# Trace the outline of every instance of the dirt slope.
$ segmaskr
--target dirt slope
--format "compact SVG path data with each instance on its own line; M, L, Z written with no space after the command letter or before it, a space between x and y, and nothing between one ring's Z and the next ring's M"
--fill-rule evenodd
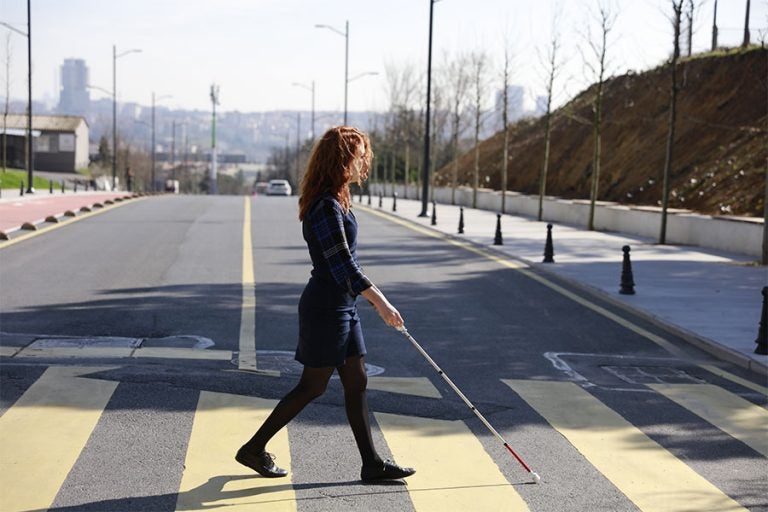
M679 63L679 76L685 81L678 97L678 117L670 183L670 207L685 208L704 213L762 217L768 156L768 112L766 82L768 78L768 50L760 47L727 55L698 56ZM669 68L661 67L641 74L629 74L613 78L605 85L602 149L603 153L598 199L628 204L658 205L661 198L661 182L667 138L670 79ZM589 198L593 141L591 103L594 92L591 87L554 114L547 194L568 198ZM510 128L510 146L509 189L535 195L538 190L538 177L543 161L544 122L542 118L522 122ZM481 143L480 186L499 189L503 136L500 132ZM459 158L459 183L471 184L474 154L473 149ZM448 165L436 173L437 185L450 185L452 168Z

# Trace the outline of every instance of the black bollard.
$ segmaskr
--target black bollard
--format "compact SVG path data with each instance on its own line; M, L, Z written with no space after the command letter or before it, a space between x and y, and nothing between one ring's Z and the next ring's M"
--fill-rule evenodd
M77 192L78 183L76 180L74 183L73 191L76 192Z
M62 194L65 193L65 183L63 179L61 182L61 192Z
M768 286L763 287L761 292L763 297L761 319L759 325L759 329L757 338L755 342L757 346L753 353L764 355L768 355Z
M392 211L395 212L396 212L397 208L397 192L393 192L393 202Z
M552 235L552 223L547 224L547 233L545 246L543 263L554 263L554 253Z
M24 194L24 182L22 179L20 186L20 196L23 196Z
M458 234L464 234L464 220L463 207L460 207L460 214L458 228Z
M501 228L501 213L497 214L497 222L495 236L493 245L503 245L502 233Z
M53 181L49 181L49 194L53 194Z
M436 202L432 200L432 210L431 221L431 225L437 225L436 206Z
M383 205L383 198L381 190L379 193L379 202L378 206L380 209Z
M362 186L359 186L359 203L363 204L363 191Z
M87 180L85 183L85 192L88 192L89 190L89 183Z
M368 196L367 205L370 206L371 206L371 195L370 188L369 186L368 192Z
M626 245L622 247L623 255L623 259L621 277L621 287L619 291L620 294L630 295L635 294L633 276L630 257L630 246Z

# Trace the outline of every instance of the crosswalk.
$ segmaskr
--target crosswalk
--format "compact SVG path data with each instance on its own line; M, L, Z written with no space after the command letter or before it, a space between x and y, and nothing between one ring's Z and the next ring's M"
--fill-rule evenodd
M614 503L610 510L676 511L732 511L768 508L768 410L725 389L711 384L648 384L655 394L723 433L750 455L754 467L765 471L739 478L750 478L748 499L730 495L725 489L739 488L711 481L657 438L649 435L587 390L572 382L504 379L502 384L550 429L572 446L584 462L602 475L624 501ZM88 377L101 368L88 367L50 366L0 417L0 509L4 512L48 510L68 483L66 478L86 448L109 403L122 383ZM395 459L418 468L400 492L406 510L427 511L504 510L554 510L560 476L550 467L541 486L528 485L524 473L513 473L508 464L499 462L508 455L500 446L497 452L471 420L441 419L374 411L375 425ZM183 456L184 462L174 497L176 510L281 511L345 509L350 503L330 492L325 498L338 500L332 506L319 500L302 500L300 494L308 485L292 479L263 479L233 461L232 454L274 408L276 401L224 392L199 391ZM291 424L274 438L269 449L278 454L281 467L292 468ZM360 485L355 492L376 504L379 488ZM517 439L516 425L496 425L507 438ZM83 509L99 510L84 497ZM420 398L439 400L436 390ZM537 454L531 449L527 458L535 463ZM141 510L154 509L145 502ZM561 502L558 509L569 510Z

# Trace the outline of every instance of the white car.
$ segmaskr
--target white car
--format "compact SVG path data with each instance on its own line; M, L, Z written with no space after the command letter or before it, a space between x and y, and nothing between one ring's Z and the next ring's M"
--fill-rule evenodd
M290 184L286 180L278 179L270 180L266 192L267 195L279 195L290 196L292 192Z

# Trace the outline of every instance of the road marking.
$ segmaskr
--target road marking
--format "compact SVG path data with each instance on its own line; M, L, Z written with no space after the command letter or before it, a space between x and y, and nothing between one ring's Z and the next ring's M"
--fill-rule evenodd
M240 328L238 368L242 370L257 370L255 338L255 281L253 267L253 254L251 228L251 202L250 197L246 195L245 200L243 230L242 277L242 284L243 296Z
M376 420L395 459L399 464L416 467L417 473L407 479L407 488L416 511L471 510L529 510L527 505L509 482L472 432L462 421L449 421L405 416L385 413L374 413Z
M385 219L422 234L443 240L448 243L496 262L505 267L515 270L583 306L611 320L654 343L676 356L687 360L690 356L667 340L584 298L558 285L544 277L530 270L530 266L522 262L505 258L474 246L469 243L453 239L441 232L425 228L411 222L403 220L390 214L377 211L369 207L358 205L365 211L381 218ZM723 370L719 370L716 374L736 382L747 382L742 379ZM703 368L710 369L709 365L699 365ZM748 386L754 390L753 386Z
M714 365L699 364L700 367L714 374L760 393L765 396L768 396L768 387L762 386L732 374Z
M413 378L407 377L369 377L367 387L371 389L423 397L441 399L442 395L427 377L417 377Z
M48 509L88 440L118 383L109 381L78 378L82 374L101 370L101 368L50 367L43 374L0 419L0 438L3 444L0 460L0 511Z
M637 506L643 511L698 512L705 510L729 511L746 510L740 505L626 420L576 384L569 382L502 380L508 385L556 429L593 465Z
M221 508L229 512L246 511L296 511L296 497L289 477L274 479L263 478L234 460L235 453L263 422L277 403L276 401L221 393L201 391L187 450L184 471L177 500L176 509L185 511ZM278 456L277 462L281 467L290 468L291 463L287 429L282 429L270 440L269 449Z
M738 440L746 444L768 458L768 411L752 403L717 386L705 384L649 384L648 387L672 400Z
M130 202L126 201L114 204L86 213L78 215L75 217L66 217L70 219L65 222L53 224L51 226L40 228L39 229L6 241L0 241L0 250L9 247L18 243L62 227L68 226L75 222L100 214L137 201L145 199L143 196L139 198L133 198Z

